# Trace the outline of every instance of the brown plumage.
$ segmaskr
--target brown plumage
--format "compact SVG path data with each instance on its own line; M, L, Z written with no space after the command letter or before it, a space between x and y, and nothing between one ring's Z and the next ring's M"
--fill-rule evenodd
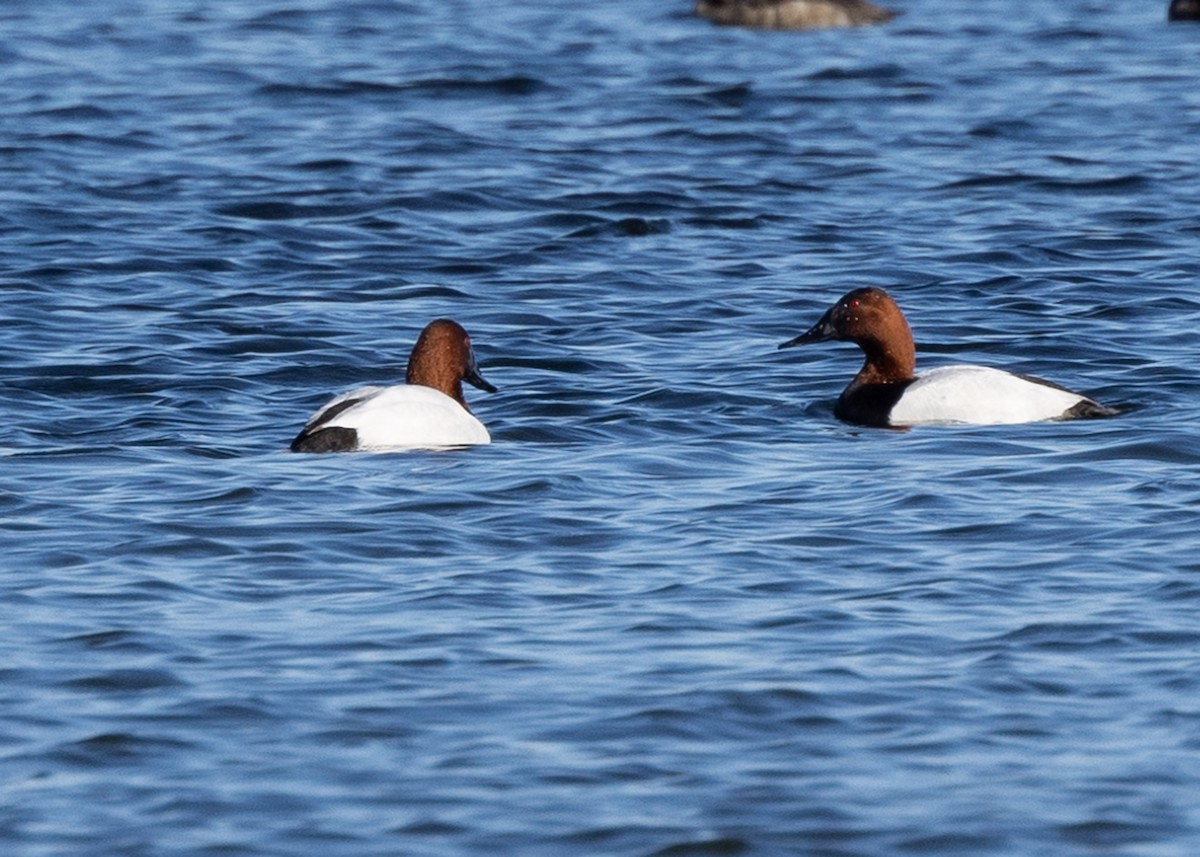
M897 13L863 0L698 0L695 13L718 24L775 29L806 29L859 26L883 23L892 19Z
M468 334L462 326L450 319L436 319L424 328L411 352L406 374L406 383L425 386L438 390L453 398L466 409L470 410L463 394L461 381L466 380L475 386L493 393L494 388L480 376Z

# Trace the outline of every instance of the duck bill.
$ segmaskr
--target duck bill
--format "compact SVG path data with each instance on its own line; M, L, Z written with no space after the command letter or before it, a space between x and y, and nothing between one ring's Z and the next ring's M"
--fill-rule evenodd
M477 370L472 372L465 377L466 381L475 387L489 393L493 393L497 392L497 388L481 376Z
M808 330L798 336L779 345L780 349L811 343L822 342L837 338L837 334L831 318L832 310L825 313L819 321Z
M493 393L497 392L497 388L485 379L481 375L472 353L470 364L464 376L464 380L473 386L486 392Z

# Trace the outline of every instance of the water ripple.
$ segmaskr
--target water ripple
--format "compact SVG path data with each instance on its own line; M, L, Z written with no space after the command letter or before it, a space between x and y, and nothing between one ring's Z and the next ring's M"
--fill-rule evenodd
M565 854L1195 853L1196 645L1196 412L1197 132L1193 34L1141 9L1065 4L959 8L913 0L895 24L867 30L787 33L711 27L682 2L651 10L625 2L583 6L314 2L81 6L65 17L50 3L3 6L3 295L5 620L0 848L26 854ZM862 359L850 346L776 351L851 285L888 287L905 305L925 365L978 361L1055 379L1125 409L1103 422L879 432L839 424L832 404ZM402 380L408 348L426 320L447 314L465 323L496 394L468 393L496 442L470 451L295 457L285 447L309 412L339 389Z

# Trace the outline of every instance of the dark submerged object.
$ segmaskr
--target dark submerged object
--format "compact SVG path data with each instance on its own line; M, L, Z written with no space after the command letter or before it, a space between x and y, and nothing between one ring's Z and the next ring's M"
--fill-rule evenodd
M808 29L861 26L884 23L895 17L897 13L863 0L698 0L695 10L696 14L717 24L772 29Z
M1200 0L1172 0L1168 10L1168 21L1200 21Z

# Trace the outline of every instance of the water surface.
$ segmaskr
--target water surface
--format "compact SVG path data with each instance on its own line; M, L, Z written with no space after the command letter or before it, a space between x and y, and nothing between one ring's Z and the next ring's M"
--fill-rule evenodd
M720 29L691 17L688 3L525 4L192 0L73 4L12 2L0 9L0 273L3 289L0 635L0 842L8 855L838 855L1191 855L1200 851L1200 685L1197 381L1200 91L1195 84L1196 28L1165 24L1165 4L899 1L905 15L882 29L799 34ZM840 425L831 406L860 359L846 344L775 351L855 285L885 286L906 308L924 365L977 361L1049 378L1128 410L1105 421L887 432ZM400 380L416 332L438 315L462 321L498 394L469 393L495 443L455 452L296 457L285 448L309 413L339 389Z

